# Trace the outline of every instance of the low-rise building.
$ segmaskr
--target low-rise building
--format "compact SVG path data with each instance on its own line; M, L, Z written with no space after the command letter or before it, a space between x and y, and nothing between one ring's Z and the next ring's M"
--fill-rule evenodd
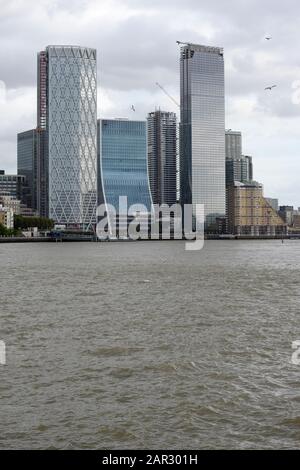
M286 206L280 206L279 209L279 214L288 226L292 226L293 225L294 207L285 205Z
M287 233L287 225L263 196L263 185L254 181L245 183L237 182L227 188L227 212L229 233L237 235L258 236L269 236L282 235Z
M13 229L14 227L14 214L12 210L12 209L4 207L4 206L0 204L0 224L4 226L5 228L9 229Z
M20 206L21 208L21 205L20 200L17 199L11 196L5 195L0 195L0 204L4 207L12 210L14 214L19 215L20 215L21 211Z

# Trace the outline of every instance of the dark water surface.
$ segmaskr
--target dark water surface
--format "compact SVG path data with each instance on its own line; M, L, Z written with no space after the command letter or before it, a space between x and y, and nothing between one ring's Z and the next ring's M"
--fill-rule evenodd
M7 366L0 366L0 449L12 448L141 449L300 448L300 366L291 364L292 342L300 339L300 241L208 241L201 252L185 252L183 242L0 244L1 282L0 319L0 340L6 341Z

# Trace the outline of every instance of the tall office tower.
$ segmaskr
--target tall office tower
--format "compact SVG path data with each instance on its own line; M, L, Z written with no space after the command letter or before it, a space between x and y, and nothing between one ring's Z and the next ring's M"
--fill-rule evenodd
M36 210L37 208L37 133L35 128L27 131L19 133L17 136L17 171L18 175L27 177L21 192L21 202L31 209Z
M240 182L244 183L252 181L253 177L252 162L252 157L242 155L238 158L231 158L233 159L226 158L226 187L236 182Z
M204 204L205 208L206 228L215 223L217 217L225 215L225 111L224 88L224 64L223 49L192 44L181 47L180 66L181 120L180 129L180 196L182 204Z
M226 186L232 185L235 181L245 183L253 180L253 173L252 156L246 156L242 154L242 136L241 132L229 130L225 134L226 163Z
M45 51L38 53L38 129L40 142L38 167L39 209L41 213L45 212L57 223L73 226L82 229L89 229L96 221L97 186L97 83L96 50L88 48L75 46L48 46Z
M148 169L152 199L154 204L166 204L170 206L176 203L177 190L176 179L177 174L176 170L177 162L177 119L175 113L157 110L148 114L147 122L148 136Z
M242 152L242 136L241 132L229 130L230 131L226 131L225 136L225 144L226 158L229 159L237 159L241 158Z
M146 207L148 213L150 214L152 209L152 203L148 177L147 164L147 144L146 121L133 121L125 119L102 119L98 121L98 163L99 167L98 178L98 193L99 203L105 203L113 205L118 215L122 208L119 207L119 196L127 196L127 202L128 208L132 205L142 205Z

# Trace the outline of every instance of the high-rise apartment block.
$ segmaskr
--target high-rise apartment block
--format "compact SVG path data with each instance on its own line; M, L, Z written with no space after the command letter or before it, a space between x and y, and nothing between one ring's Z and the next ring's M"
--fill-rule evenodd
M287 225L284 221L271 206L266 200L263 195L263 186L259 183L253 181L246 183L236 182L227 188L228 214L228 225L229 233L242 236L267 236L282 235L287 232Z
M148 167L151 193L154 204L166 204L170 206L176 203L177 197L177 119L175 113L157 110L148 114L147 122L148 134Z

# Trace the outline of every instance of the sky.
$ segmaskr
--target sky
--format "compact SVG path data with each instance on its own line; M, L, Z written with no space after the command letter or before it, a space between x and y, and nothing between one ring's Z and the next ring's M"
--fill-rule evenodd
M0 168L9 173L16 172L16 149L17 133L36 126L36 53L51 44L68 44L95 47L98 54L98 117L124 117L145 120L147 113L159 107L164 110L178 112L177 106L155 85L159 83L179 102L179 50L175 40L224 47L226 99L226 127L243 133L243 153L254 157L254 178L264 184L265 196L279 198L280 204L292 204L296 207L300 206L300 58L300 3L294 0L206 0L68 0L0 0ZM278 85L271 91L265 91L265 86ZM131 109L132 103L136 110L135 114ZM273 36L269 42L265 36Z

